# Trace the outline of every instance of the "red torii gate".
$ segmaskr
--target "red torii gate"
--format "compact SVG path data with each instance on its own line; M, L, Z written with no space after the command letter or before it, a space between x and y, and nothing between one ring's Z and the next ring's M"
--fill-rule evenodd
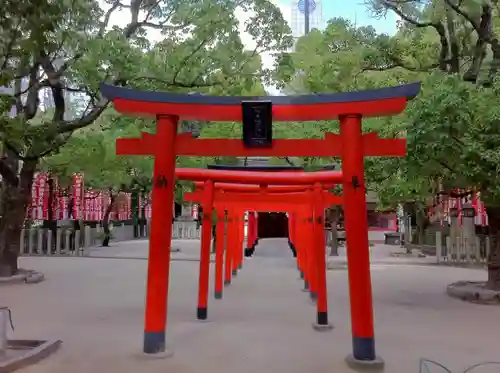
M197 197L202 204L203 210L208 212L203 215L201 247L199 284L197 316L198 320L206 320L208 311L208 297L210 254L210 246L212 222L212 216L210 212L215 206L222 210L226 208L220 204L226 199L217 189L214 181L228 179L241 182L250 183L258 181L267 185L272 182L286 184L281 187L282 191L293 180L299 183L302 188L304 184L308 184L315 179L330 185L335 182L339 183L342 179L342 173L337 171L327 171L312 173L289 173L275 174L267 172L185 169L180 168L175 170L178 179L206 179L203 190ZM310 278L315 277L317 272L322 278L317 282L321 284L318 292L320 301L318 303L317 323L314 324L316 329L321 330L329 327L327 312L326 283L326 274L315 270L316 267L325 269L325 263L315 263L316 259L322 258L311 253ZM291 193L288 197L281 201L266 200L268 206L290 210L290 197L303 197L303 193ZM232 268L234 275L243 260L242 250L237 250L230 262L226 261L226 275L230 275L229 263L237 263ZM312 204L316 197L323 198L322 188L308 198L302 200L302 204ZM248 205L235 201L229 205L239 210L241 216ZM243 241L243 224L236 228L236 243ZM219 280L222 275L221 256L216 254L218 264ZM259 201L254 201L254 205ZM221 284L218 280L216 284ZM227 254L231 253L228 249ZM321 211L321 219L323 214Z
M405 109L407 102L419 93L420 83L414 83L401 86L356 92L297 96L237 97L207 96L143 91L101 84L101 93L113 102L115 109L120 112L156 118L156 134L144 134L139 139L117 139L116 154L131 155L146 155L155 156L152 215L146 308L157 310L154 314L146 312L144 343L144 353L159 353L165 351L165 330L170 256L172 211L164 206L172 206L176 155L207 156L296 156L341 157L344 175L342 182L345 205L345 218L350 294L359 293L359 297L350 296L353 340L353 354L347 358L351 364L384 364L376 357L375 350L367 224L363 157L368 156L404 156L405 151L405 139L381 139L374 133L362 134L361 117L389 116L399 114ZM270 147L258 148L246 148L242 141L234 139L194 139L189 134L177 135L178 120L241 121L243 116L242 104L249 100L266 101L272 105L272 116L275 121L297 121L340 120L340 134L325 134L325 139L273 140ZM234 182L230 177L221 181ZM200 182L210 179L199 177Z
M321 187L321 190L313 190L313 186L294 185L282 186L270 186L262 187L258 185L245 185L221 183L215 184L214 205L218 213L217 230L221 222L219 216L220 211L228 210L229 211L236 210L241 212L250 210L261 211L281 211L309 216L311 222L314 217L314 210L305 206L314 206L319 202L322 208L318 210L320 215L316 216L318 226L314 224L315 231L313 235L313 248L318 245L318 252L324 249L323 214L324 208L336 204L342 204L342 197L332 194ZM300 244L301 249L297 259L301 274L307 273L305 280L305 289L309 291L309 282L316 288L315 276L319 276L317 289L311 289L311 297L320 299L317 303L317 319L313 326L318 330L331 329L328 321L326 283L326 279L321 272L326 270L323 256L312 254L310 263L301 263L300 259L307 254ZM222 298L222 262L221 246L216 246L215 298ZM192 193L184 193L184 200L192 202L203 202L205 195L201 183L195 183L197 190ZM240 242L232 242L233 236L228 234L228 250L232 249L232 244L237 245L237 250L241 251ZM310 231L306 230L302 236L309 236ZM236 274L236 268L233 268L233 274ZM226 269L229 261L226 258ZM225 283L230 284L230 278ZM297 242L293 238L294 246ZM225 254L230 257L229 251ZM228 269L225 276L228 277ZM319 196L319 201L315 201Z

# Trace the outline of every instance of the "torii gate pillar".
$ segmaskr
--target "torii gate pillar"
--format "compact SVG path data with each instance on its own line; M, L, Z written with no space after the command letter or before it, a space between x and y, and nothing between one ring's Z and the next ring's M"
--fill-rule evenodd
M152 195L153 200L149 249L148 272L146 296L144 341L143 350L145 354L165 353L165 335L167 316L170 260L171 250L172 225L173 211L169 207L173 205L175 178L175 142L177 131L178 118L171 116L158 116L156 121L155 150L160 145L163 151L155 151L154 172Z
M383 360L375 355L374 327L372 301L368 230L366 203L366 190L364 176L364 161L361 116L357 115L348 115L340 118L340 133L342 140L343 148L341 157L344 179L342 184L344 197L344 219L346 233L349 287L353 346L353 353L346 358L346 362L350 365L357 366L366 362L373 368L382 368L384 364Z

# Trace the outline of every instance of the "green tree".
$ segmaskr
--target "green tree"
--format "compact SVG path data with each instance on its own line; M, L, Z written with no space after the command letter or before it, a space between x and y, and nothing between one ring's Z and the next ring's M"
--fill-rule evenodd
M498 15L495 2L471 0L460 1L450 0L419 1L415 0L367 0L371 9L382 15L390 10L402 18L395 36L377 35L372 28L356 27L343 20L333 19L324 32L312 33L300 39L294 52L283 54L278 61L277 75L283 80L285 89L298 92L344 91L396 85L402 82L422 81L422 93L409 104L405 114L396 117L364 120L364 130L377 130L383 137L407 137L408 157L400 159L366 159L368 187L377 192L384 206L393 206L398 203L409 203L422 215L430 200L436 193L450 194L454 188L478 188L485 199L490 223L491 249L488 267L488 287L500 289L500 196L497 190L499 132L497 106L491 104L498 101L498 69L500 58L498 39Z
M130 85L142 89L188 91L203 91L215 86L231 87L235 81L241 82L242 77L253 81L252 62L262 51L283 50L291 44L289 29L277 8L267 0L241 0L234 2L211 0L174 0L166 2L141 0L131 0L129 4L115 0L106 0L102 9L98 1L32 1L18 7L18 2L8 1L6 16L0 20L0 68L1 83L11 86L14 92L11 98L2 98L0 130L7 155L0 160L0 173L3 179L0 199L2 211L0 223L0 276L7 276L16 272L20 232L29 202L33 176L41 158L60 149L75 131L91 124L102 114L109 104L99 93L99 84L103 81L118 85ZM237 7L253 12L245 28L258 43L254 51L246 52L238 34L238 23L234 12ZM122 11L128 22L122 27L109 25L110 18L116 11ZM148 40L147 29L160 29L164 39L156 44ZM39 97L48 96L54 108L41 114ZM13 102L16 108L16 116L5 115ZM18 161L22 161L21 171L17 172Z
M425 86L421 94L410 107L406 115L405 127L408 141L408 165L429 181L430 189L435 189L436 183L448 188L477 188L485 199L488 214L491 249L488 261L488 288L500 289L500 194L498 190L498 150L500 143L498 124L498 110L494 104L498 99L498 69L500 65L499 20L496 1L476 0L457 1L453 0L430 1L424 4L418 1L386 0L374 0L369 3L377 12L393 11L402 19L400 30L379 53L369 68L383 70L395 68L420 72Z

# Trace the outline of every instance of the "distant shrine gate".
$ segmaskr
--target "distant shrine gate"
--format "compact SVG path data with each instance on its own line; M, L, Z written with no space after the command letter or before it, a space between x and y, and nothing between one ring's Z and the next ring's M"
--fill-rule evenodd
M141 91L102 84L101 89L103 95L112 101L116 110L122 113L156 118L156 134L143 133L140 138L116 140L116 154L155 156L154 177L148 272L144 342L144 352L149 354L165 352L165 338L170 256L172 209L164 206L172 206L176 170L175 163L176 156L248 156L341 157L342 165L341 184L343 188L344 215L346 232L353 350L350 360L376 364L373 317L364 172L364 156L405 156L406 144L404 139L380 139L376 133L362 133L362 118L397 115L404 110L408 102L418 94L421 84L415 83L395 87L356 92L297 96L230 97L192 95ZM272 139L272 120L281 121L305 121L340 120L340 134L325 133L324 139ZM178 120L243 121L243 139L195 139L188 133L178 135ZM198 181L233 183L261 185L261 181L249 172L243 178L228 171L214 174L206 170L185 171L182 178ZM294 180L291 172L266 178L267 185L324 184L318 172L296 174Z

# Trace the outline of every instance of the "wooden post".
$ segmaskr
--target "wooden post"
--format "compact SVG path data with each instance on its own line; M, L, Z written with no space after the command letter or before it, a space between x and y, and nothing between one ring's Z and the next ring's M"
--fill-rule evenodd
M245 243L245 223L246 225L245 218L245 211L240 211L239 237L240 237L238 246L237 251L237 270L241 270L243 266L243 261L244 257L243 252L243 247Z
M364 158L361 119L360 115L349 115L340 118L340 131L343 147L342 151L343 187L345 212L344 213L346 236L349 286L353 348L352 356L348 356L347 360L348 364L356 365L368 362L373 366L383 367L383 361L376 358L375 348L372 297L369 250L366 199L366 190L364 178Z
M295 234L295 240L294 244L297 251L297 263L301 279L304 279L305 268L304 267L304 259L303 240L304 234ZM302 214L298 212L294 212L294 224L296 232L303 232L303 227L304 219Z
M326 268L326 247L324 231L324 215L323 188L319 183L316 183L314 187L314 211L315 239L314 243L315 259L315 275L317 282L317 317L316 321L313 325L313 328L318 331L322 331L331 330L332 328L328 321L328 308L327 291Z
M165 334L167 319L169 278L173 213L170 207L173 203L175 180L175 142L178 118L169 116L162 116L157 118L156 126L155 145L154 177L152 195L152 212L149 251L146 297L144 342L143 349L144 353L151 354L165 352L166 346Z
M214 197L214 185L213 181L209 180L205 182L204 190L203 213L202 229L201 248L199 274L198 304L197 311L197 320L207 320L207 315L208 296L209 286L210 258L210 252L212 229L213 199Z
M232 276L232 265L233 257L234 249L233 251L234 241L234 213L232 209L228 209L227 216L227 226L226 231L227 229L226 251L224 267L224 285L227 286L231 284Z
M225 212L222 208L218 208L217 211L216 236L217 237L216 244L216 255L215 253L216 261L215 267L214 296L215 299L221 299L223 295L223 280L224 272L223 274L224 256L225 230Z

